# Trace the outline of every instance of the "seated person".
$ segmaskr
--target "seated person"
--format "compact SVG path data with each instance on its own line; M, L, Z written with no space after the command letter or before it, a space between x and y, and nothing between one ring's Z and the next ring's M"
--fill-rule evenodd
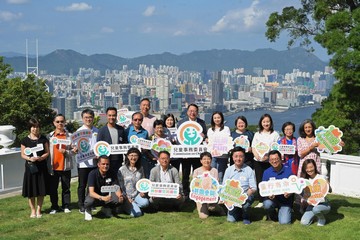
M109 169L110 165L109 157L104 155L99 157L97 164L98 168L93 170L89 173L88 182L88 195L86 196L84 205L85 209L85 220L92 220L91 208L97 206L103 206L103 212L109 217L111 217L111 210L115 210L115 208L119 206L124 202L124 198L120 189L117 174ZM104 186L116 186L118 187L117 191L110 194L106 192L101 192L101 188Z
M222 185L225 185L227 179L232 179L240 181L241 186L248 197L246 201L242 206L242 208L236 207L232 210L228 212L227 221L231 222L235 222L240 220L240 216L242 215L243 224L247 225L251 223L249 213L250 207L254 201L254 195L257 190L255 175L254 171L248 165L244 164L245 158L245 149L239 147L235 147L230 153L230 159L235 163L227 168L225 172Z
M193 179L200 175L201 175L205 172L209 172L210 175L214 178L219 181L218 176L218 172L216 168L211 167L212 157L212 155L208 152L204 152L200 154L200 161L202 165L203 166L198 168L193 171ZM219 215L224 216L225 214L224 210L222 207L215 203L204 203L196 202L197 209L199 216L199 218L204 219L208 218L209 214L209 212L217 212Z
M271 220L276 221L278 220L280 224L291 224L291 214L293 202L293 194L286 193L279 195L272 195L265 198L264 203L264 208L267 213L267 219ZM291 168L286 166L282 165L282 160L280 151L275 150L269 151L269 162L271 165L271 167L265 170L263 176L262 181L268 181L271 179L280 179L287 178L292 175ZM277 215L276 208L278 208L278 213Z
M140 151L136 148L130 148L126 154L125 163L118 171L118 177L120 185L124 195L126 195L125 203L130 206L127 207L126 212L132 216L137 217L142 216L141 208L145 208L149 205L149 201L146 197L146 193L139 193L136 188L136 184L140 179L145 178L143 169L141 165L141 155Z
M179 174L176 168L170 165L170 153L166 151L160 151L158 160L159 164L151 170L150 175L150 181L152 182L171 183L175 183L179 184L180 189L179 194L176 198L167 198L151 197L150 202L155 209L158 210L160 206L174 207L179 210L184 202L184 198L182 190L182 185L180 181Z
M314 221L312 220L317 219L317 226L324 226L326 222L325 216L324 215L330 212L331 207L330 206L328 202L328 199L325 197L317 206L308 205L305 199L302 199L301 204L303 208L305 211L301 219L301 224L304 225L309 225ZM312 179L325 178L324 176L320 175L316 167L316 162L312 159L306 159L303 164L302 166L301 177L307 179ZM331 193L331 187L330 189L329 187L330 191Z

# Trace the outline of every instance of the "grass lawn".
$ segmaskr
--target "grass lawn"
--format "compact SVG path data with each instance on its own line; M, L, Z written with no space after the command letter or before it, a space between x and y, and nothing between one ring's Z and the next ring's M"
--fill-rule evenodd
M220 217L212 216L205 220L199 220L194 202L187 202L181 212L167 212L147 213L142 217L136 219L122 214L109 219L101 218L100 214L94 216L91 222L84 221L84 216L78 212L76 201L77 197L76 192L77 183L73 183L72 188L72 213L66 214L62 212L54 215L49 215L50 205L50 199L46 196L44 207L45 213L41 219L29 219L30 211L26 199L20 196L12 197L0 200L0 239L207 239L326 239L360 239L360 199L351 198L335 195L329 195L330 203L332 207L331 212L326 216L327 224L323 227L317 227L315 223L308 227L301 226L299 222L300 215L295 213L293 224L282 226L277 223L264 220L264 209L251 209L252 225L244 226L242 222L234 223L226 223L226 217Z

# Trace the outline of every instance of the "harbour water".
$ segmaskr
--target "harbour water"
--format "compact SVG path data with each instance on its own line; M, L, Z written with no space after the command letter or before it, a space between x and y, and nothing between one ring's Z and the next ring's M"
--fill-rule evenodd
M274 129L280 133L281 133L281 128L283 123L289 121L294 123L296 127L295 136L298 136L298 129L301 123L306 119L311 119L311 115L316 111L316 109L320 108L320 105L313 105L309 106L296 108L292 108L283 112L276 112L269 110L253 110L242 112L235 113L227 116L225 116L226 124L224 124L230 128L235 128L235 120L238 116L242 115L246 117L249 125L258 125L259 120L262 115L266 113L270 114L273 120L274 124Z

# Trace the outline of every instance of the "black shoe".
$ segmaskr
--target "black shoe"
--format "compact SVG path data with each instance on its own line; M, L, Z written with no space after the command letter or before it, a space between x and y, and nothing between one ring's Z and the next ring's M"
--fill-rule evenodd
M79 212L82 214L86 213L85 212L85 208L83 206L79 208Z

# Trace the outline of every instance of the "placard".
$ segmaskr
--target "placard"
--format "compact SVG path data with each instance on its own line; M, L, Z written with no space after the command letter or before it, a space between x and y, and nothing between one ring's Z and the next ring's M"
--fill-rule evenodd
M238 137L233 140L234 142L235 147L239 146L243 148L244 150L245 148L245 152L249 152L248 151L250 147L250 141L248 140L248 136L244 135L242 135Z
M119 154L126 154L130 148L136 148L140 150L141 151L140 145L138 144L110 144L110 154L118 155Z
M144 193L147 192L150 197L169 198L177 198L180 193L179 184L175 183L171 183L151 182L150 180L146 179L141 179L137 182L136 187L136 189L140 192Z
M101 188L101 192L104 193L109 193L116 192L120 190L120 187L117 185L113 185L109 186L102 186Z
M103 155L110 156L110 152L111 150L110 146L107 142L103 141L99 141L94 145L94 149L93 150L96 156L98 156L98 157Z
M294 175L292 175L287 178L281 179L276 179L272 178L268 181L263 181L259 183L259 192L262 197L264 197L274 195L280 195L286 193L295 193L300 194L305 187L306 187L306 183L305 179L301 178L299 178Z
M93 159L95 156L95 154L91 148L91 143L90 143L93 136L93 134L91 130L87 129L83 129L83 130L76 131L71 137L73 144L77 145L78 152L76 155L76 162L79 163L83 162L89 159Z
M260 142L256 144L255 147L256 152L259 154L260 158L262 158L266 155L265 154L269 152L270 148L270 147L267 143L263 142Z
M227 179L225 183L225 185L221 185L219 188L219 193L220 201L223 201L228 210L230 211L235 207L239 207L241 208L248 198L247 194L245 194L243 189L242 189L240 181L232 179Z
M56 137L53 137L49 140L51 141L53 145L59 145L59 148L62 148L62 145L67 145L65 146L71 145L71 140L69 139L60 139Z
M343 134L341 130L333 125L330 125L327 129L322 126L315 130L316 142L320 143L320 144L317 148L319 152L324 152L324 151L332 154L335 153L339 152L342 150L342 146L340 144Z
M323 178L316 178L314 179L307 179L306 181L307 185L304 189L303 194L303 198L308 201L306 202L311 205L316 206L321 202L325 201L325 196L328 194L329 190L329 185L327 180Z
M177 138L180 144L183 145L193 146L197 146L201 144L203 140L202 133L203 129L201 125L198 123L194 121L187 121L180 125L180 126L177 131Z
M215 132L212 136L208 138L208 143L207 145L210 152L213 157L216 157L221 156L228 153L233 147L233 144L232 137L227 134L223 132Z
M291 144L292 145L283 144L279 144L275 142L271 144L271 150L277 150L283 155L287 154L288 155L294 155L296 151L296 146Z
M190 185L190 194L189 196L193 201L201 203L217 203L218 201L218 191L219 184L217 180L218 179L216 179L210 175L210 172L204 172L203 174L193 178Z
M126 126L126 127L130 125L132 121L131 118L127 117L127 115L129 111L128 109L124 108L122 109L118 109L117 112L117 124L122 126Z
M157 159L158 157L158 153L161 151L166 151L170 153L171 152L171 148L172 146L171 141L162 138L158 138L154 140L156 141L152 141L151 148L151 152Z
M177 145L173 145L171 148L170 157L173 158L199 158L201 153L208 151L208 147L205 145L195 146Z
M130 143L135 144L139 144L141 149L145 149L150 150L151 148L152 141L150 140L145 139L141 138L140 138L137 136L136 135L132 135L130 138Z
M43 144L42 143L38 143L35 147L30 148L28 147L24 149L24 154L28 156L32 154L33 154L34 157L38 157L37 154L37 152L44 150Z

